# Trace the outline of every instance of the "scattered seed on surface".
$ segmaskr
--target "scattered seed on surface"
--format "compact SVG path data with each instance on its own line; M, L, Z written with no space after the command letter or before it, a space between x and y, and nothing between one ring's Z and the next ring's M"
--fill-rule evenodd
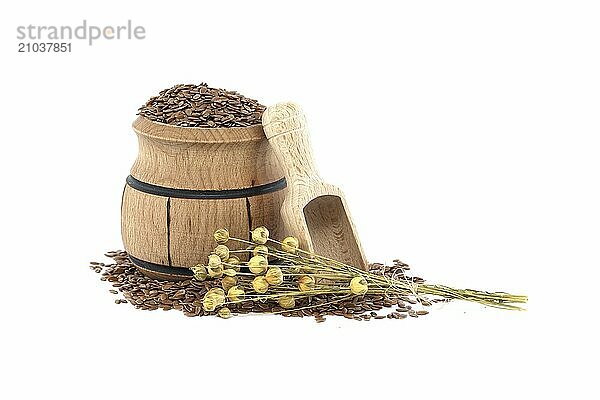
M150 311L161 309L166 311L177 310L189 317L211 315L216 313L205 313L202 308L202 300L207 291L214 287L220 287L220 281L204 281L188 280L176 282L159 281L146 277L135 268L124 251L112 251L105 254L115 261L108 265L100 263L90 264L93 270L101 273L101 279L110 282L113 287L118 287L119 291L110 288L110 294L122 293L125 299L114 299L115 304L128 303L138 309ZM227 306L233 314L264 313L276 313L285 317L302 317L313 316L318 323L325 322L328 315L339 316L359 321L366 321L382 319L405 319L409 315L413 317L427 314L426 310L414 311L406 302L413 300L406 296L371 294L367 294L340 301L335 295L325 295L313 296L310 301L313 308L284 310L275 303L246 302L229 304ZM370 265L370 271L380 275L392 275L404 277L405 265L391 266L376 263ZM296 306L300 308L308 306L307 299L297 300ZM389 310L385 316L376 314L379 310Z

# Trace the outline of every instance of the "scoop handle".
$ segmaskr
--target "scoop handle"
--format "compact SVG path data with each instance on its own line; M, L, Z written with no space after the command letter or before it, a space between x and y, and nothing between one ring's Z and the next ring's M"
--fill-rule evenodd
M263 128L271 146L272 147L290 185L294 186L309 181L321 181L315 165L305 116L300 106L291 102L284 102L268 107L262 115Z

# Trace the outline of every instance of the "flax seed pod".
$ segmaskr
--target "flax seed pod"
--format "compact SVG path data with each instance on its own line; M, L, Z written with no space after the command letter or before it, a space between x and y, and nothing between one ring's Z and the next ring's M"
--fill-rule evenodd
M237 256L231 255L227 261L227 264L229 264L229 268L233 269L237 272L240 272L240 268L239 263L240 265L240 260Z
M224 245L219 245L214 249L214 253L219 256L221 260L225 262L229 259L230 252L228 247Z
M223 307L218 311L217 315L222 318L225 319L227 319L231 317L233 315L228 307Z
M199 264L194 267L191 268L192 272L194 273L194 277L196 280L203 281L208 277L207 268L203 265Z
M257 293L262 294L266 293L268 291L269 285L265 277L263 276L257 276L252 280L252 285L254 289Z
M364 277L360 276L357 276L352 279L349 286L352 293L356 295L363 295L367 292L368 288L368 286L367 282Z
M245 297L245 291L241 288L237 286L233 286L228 290L227 294L227 298L234 303L237 302L243 301Z
M281 247L282 251L287 252L285 253L295 254L299 247L299 243L298 239L292 236L290 236L285 238L282 242Z
M221 284L223 289L227 292L231 288L237 285L237 279L236 277L228 276L224 276L221 280Z
M252 241L257 244L261 244L262 245L266 243L269 237L269 232L267 228L263 226L257 228L252 231Z
M224 244L228 242L229 238L229 233L227 229L222 228L215 231L213 236L217 244Z
M315 281L313 277L308 275L303 275L298 278L298 284L299 290L303 292L307 292L313 289L314 287Z
M254 256L259 255L266 257L268 256L268 247L264 245L257 245L253 250L253 254Z
M278 267L270 267L267 271L265 275L265 278L269 284L269 285L276 286L280 285L283 281L283 274L282 270Z
M258 256L254 256L248 261L248 266L250 270L253 274L258 275L263 274L266 270L268 265L268 261L265 257L261 255L256 255Z
M293 297L289 296L284 296L278 299L278 303L282 308L286 309L290 309L295 307L295 300Z

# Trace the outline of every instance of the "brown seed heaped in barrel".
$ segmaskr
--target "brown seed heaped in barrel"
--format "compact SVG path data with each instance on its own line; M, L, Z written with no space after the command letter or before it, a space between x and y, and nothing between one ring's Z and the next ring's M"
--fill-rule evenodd
M185 127L202 127L209 128L232 127L241 127L260 124L265 107L255 100L246 97L234 91L229 91L222 89L210 88L205 82L199 85L187 84L180 84L161 91L158 96L152 97L138 110L138 114L156 122ZM110 252L110 256L115 252Z

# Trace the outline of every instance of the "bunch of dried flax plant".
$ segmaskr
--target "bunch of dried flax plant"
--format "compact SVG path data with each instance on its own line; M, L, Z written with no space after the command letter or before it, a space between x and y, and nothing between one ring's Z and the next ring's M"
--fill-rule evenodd
M430 305L429 295L436 299L473 301L487 306L511 310L523 310L518 304L527 303L527 296L510 294L503 292L489 292L466 289L457 289L441 285L430 284L403 276L388 276L371 273L347 264L300 249L298 240L293 237L287 237L280 242L269 237L269 230L263 226L251 231L251 241L231 237L226 229L219 229L213 234L217 244L206 265L200 264L191 268L195 279L202 281L209 279L220 279L221 288L214 288L207 292L202 301L202 306L205 312L216 312L220 317L229 318L232 314L227 306L232 303L251 302L276 302L283 310L297 310L315 307L309 303L301 308L296 307L297 301L324 295L334 296L332 302L340 302L352 297L372 294L410 296L425 305ZM234 241L246 247L234 251L226 245Z

